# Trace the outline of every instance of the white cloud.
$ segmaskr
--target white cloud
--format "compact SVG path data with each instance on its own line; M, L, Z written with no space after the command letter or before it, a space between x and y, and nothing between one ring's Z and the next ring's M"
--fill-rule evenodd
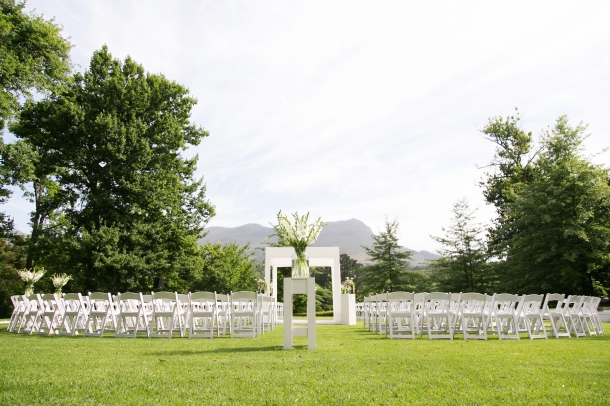
M435 249L428 234L441 235L441 227L449 223L451 205L460 197L469 197L472 207L481 206L480 217L487 220L492 214L476 185L483 172L476 168L490 162L494 147L477 132L491 116L511 114L516 106L524 113L524 127L537 134L560 115L568 113L574 124L581 120L590 123L589 151L596 152L607 145L610 78L610 28L606 21L610 5L606 2L354 2L266 2L248 3L181 1L126 1L85 2L74 0L29 0L28 5L61 23L75 46L72 56L82 69L87 68L92 52L106 43L116 58L130 55L150 72L162 73L187 87L199 101L192 118L212 135L189 153L199 153L199 174L205 175L209 197L219 213L210 225L235 226L250 222L264 224L273 221L278 210L307 212L326 221L358 218L377 230L386 218L398 218L403 231L402 244L414 249ZM6 210L25 224L22 205L10 204ZM607 162L607 154L595 159Z

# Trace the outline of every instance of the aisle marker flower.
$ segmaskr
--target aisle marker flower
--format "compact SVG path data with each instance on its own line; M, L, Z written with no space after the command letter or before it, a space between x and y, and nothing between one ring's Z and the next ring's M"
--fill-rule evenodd
M43 267L35 267L30 270L26 269L17 272L21 278L27 285L24 293L26 296L34 293L33 287L34 283L41 279L41 278L46 272Z
M353 278L346 277L345 281L342 285L342 293L346 294L355 293L355 285L353 279Z
M56 289L56 294L61 294L63 286L67 284L68 281L72 279L72 277L64 273L62 274L55 274L51 276L51 278L53 285Z

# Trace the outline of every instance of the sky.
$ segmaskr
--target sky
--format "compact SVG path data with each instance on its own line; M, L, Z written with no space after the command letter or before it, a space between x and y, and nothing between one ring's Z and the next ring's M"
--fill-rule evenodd
M537 138L564 113L572 124L589 123L586 152L595 162L608 164L610 153L602 152L610 143L610 2L520 1L392 1L286 1L28 0L28 8L50 20L53 16L73 45L71 55L76 70L85 71L94 52L106 44L115 58L130 56L151 73L160 73L190 89L197 101L191 120L211 133L199 146L189 148L185 155L199 154L197 175L205 177L207 196L218 212L208 226L233 227L249 223L275 224L277 212L306 214L329 222L357 218L378 232L387 220L400 223L400 244L411 249L434 251L439 247L429 236L442 236L452 217L451 208L457 200L466 197L483 225L493 217L493 208L485 204L478 184L494 154L494 145L479 132L491 117L511 115L518 108L523 118L522 127ZM3 210L14 218L17 229L28 232L31 207L17 192Z

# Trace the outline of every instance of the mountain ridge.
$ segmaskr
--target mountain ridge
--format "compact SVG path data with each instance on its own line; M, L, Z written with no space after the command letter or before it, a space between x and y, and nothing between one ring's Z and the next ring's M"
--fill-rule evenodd
M317 240L310 246L339 246L341 254L346 254L364 264L370 262L362 246L371 246L373 242L372 235L372 229L363 222L353 218L351 219L332 222L328 222L321 232ZM202 244L208 243L225 243L234 242L241 246L249 243L251 251L255 254L257 261L263 261L263 250L259 249L265 247L265 241L273 232L273 228L254 223L248 223L237 227L224 227L216 226L206 228L207 234L198 241ZM424 265L426 261L440 258L437 254L424 250L418 251L407 248L403 248L414 253L410 264L411 266ZM268 242L276 242L276 238L269 238Z

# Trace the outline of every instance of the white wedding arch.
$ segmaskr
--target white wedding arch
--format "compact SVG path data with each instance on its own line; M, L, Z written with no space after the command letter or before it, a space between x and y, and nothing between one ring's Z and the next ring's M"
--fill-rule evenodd
M333 317L334 323L341 324L341 291L340 256L339 247L308 247L306 253L309 258L309 266L331 267L331 276L333 300ZM268 286L273 286L272 294L277 300L277 267L292 267L292 255L296 253L292 247L265 247L265 281Z

